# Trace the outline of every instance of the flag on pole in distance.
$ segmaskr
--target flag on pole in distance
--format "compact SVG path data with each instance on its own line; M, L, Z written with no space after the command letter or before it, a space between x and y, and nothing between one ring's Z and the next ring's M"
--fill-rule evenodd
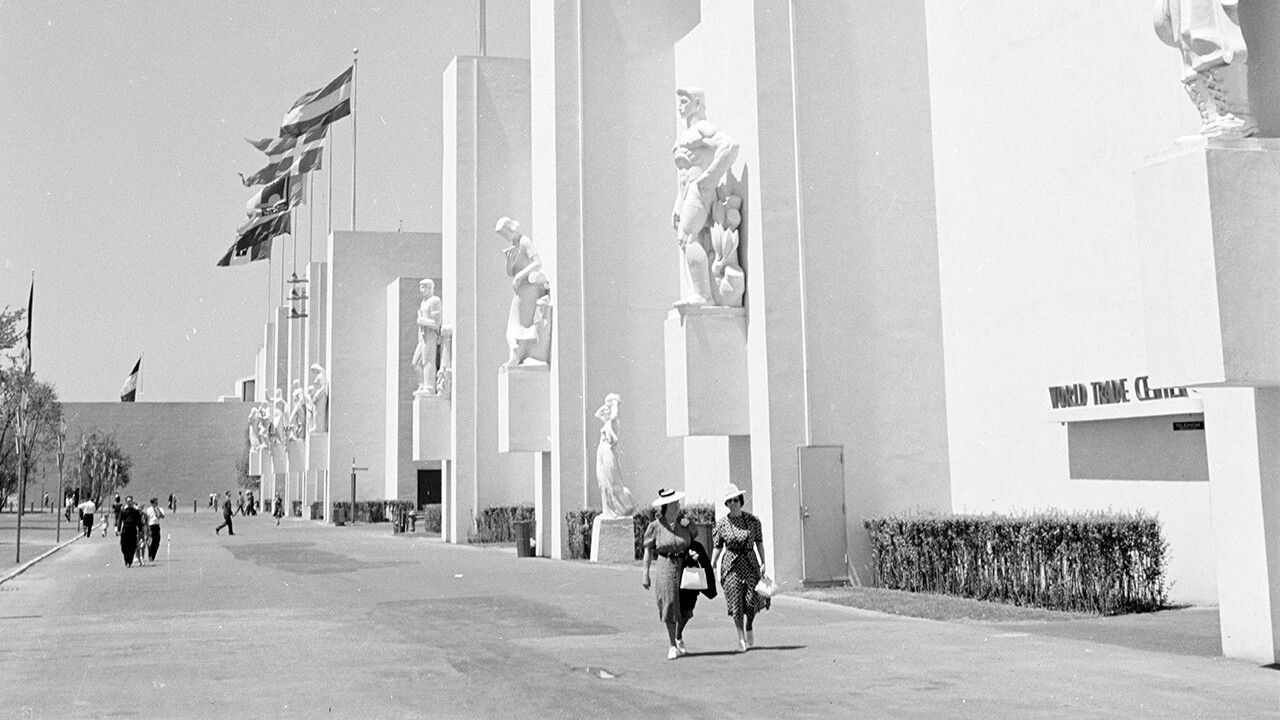
M34 273L33 275L29 295L28 309L27 314L27 327L25 339L25 365L27 372L30 372L32 357L32 320L34 293Z
M267 151L269 158L268 164L258 171L248 176L240 175L243 184L247 186L271 184L294 169L295 161L299 167L298 174L320 168L320 157L327 132L327 125L312 130L303 137L282 138L280 148L270 147ZM249 141L257 147L260 141Z
M293 105L289 112L284 115L281 125L280 136L284 137L301 135L315 128L325 126L332 122L350 115L353 78L353 66L349 68L322 88L303 94Z
M254 193L246 202L246 215L251 218L272 214L305 203L305 186L298 175L287 174L266 185L259 191Z
M238 238L217 263L218 267L244 264L269 257L270 253L270 240L280 234L287 234L291 232L291 212L285 211L247 219L237 231Z
M259 140L245 139L253 146L260 151L268 155L272 160L276 160L287 151L293 148L297 140L297 136L290 136L288 137L266 138Z
M141 358L139 358L134 367L121 388L120 395L122 402L134 402L136 399L137 388L140 371Z

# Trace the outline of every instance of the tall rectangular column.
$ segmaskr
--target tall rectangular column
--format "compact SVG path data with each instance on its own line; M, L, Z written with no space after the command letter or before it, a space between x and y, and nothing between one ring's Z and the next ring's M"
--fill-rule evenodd
M454 328L451 439L454 455L449 481L450 540L464 543L474 527L474 517L481 507L532 501L533 472L527 459L498 453L498 368L508 359L505 329L512 293L511 279L506 275L502 239L493 231L499 218L506 216L521 222L524 233L538 240L539 235L530 218L529 129L529 72L527 60L457 56L445 71L443 81L443 295L445 324Z
M414 500L417 492L417 470L427 468L426 464L413 459L414 391L418 385L418 371L411 364L417 343L416 315L422 298L419 289L420 278L402 278L391 281L386 288L386 334L385 441L385 497L389 499Z

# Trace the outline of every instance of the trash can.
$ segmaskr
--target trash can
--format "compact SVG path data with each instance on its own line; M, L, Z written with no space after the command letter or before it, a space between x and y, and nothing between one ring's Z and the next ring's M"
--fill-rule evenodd
M532 519L523 521L517 521L513 523L517 557L535 557L534 536L534 529L535 523Z

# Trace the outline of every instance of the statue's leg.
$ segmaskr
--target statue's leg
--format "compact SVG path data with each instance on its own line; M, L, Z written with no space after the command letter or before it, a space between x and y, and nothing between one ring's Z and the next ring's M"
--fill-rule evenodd
M697 236L688 239L682 248L683 261L683 276L682 288L687 288L683 297L677 302L675 306L701 306L713 304L713 297L711 287L710 261L707 246L709 242L704 231Z

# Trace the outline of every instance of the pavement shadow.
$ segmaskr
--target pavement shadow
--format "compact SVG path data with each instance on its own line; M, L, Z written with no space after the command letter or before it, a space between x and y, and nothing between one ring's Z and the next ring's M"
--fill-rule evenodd
M749 649L749 652L768 651L789 651L806 649L807 645L756 645Z

